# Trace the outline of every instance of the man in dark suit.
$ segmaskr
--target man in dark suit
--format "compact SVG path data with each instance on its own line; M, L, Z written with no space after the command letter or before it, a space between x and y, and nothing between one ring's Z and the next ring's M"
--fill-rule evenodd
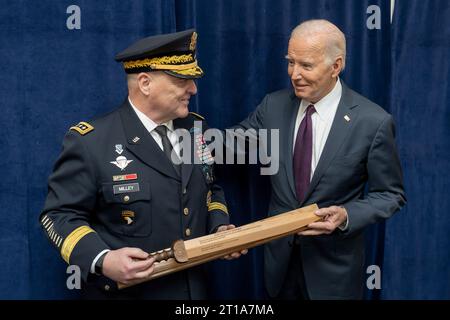
M228 212L223 191L215 182L214 169L203 138L203 132L194 129L194 121L205 122L202 117L188 111L189 100L197 91L194 79L203 75L195 57L197 33L192 30L150 37L140 40L115 57L122 63L128 75L128 98L119 109L91 122L82 122L70 129L64 139L63 150L49 179L49 189L45 206L40 216L40 221L49 238L67 263L79 266L82 274L84 298L123 299L134 298L157 299L202 299L207 297L205 277L202 266L176 273L122 290L117 290L116 282L127 284L148 277L153 271L154 259L149 257L149 253L170 247L173 241L180 239L190 239L230 228ZM176 130L185 129L192 143L194 156L200 157L202 161L181 164L170 161L181 156Z
M274 215L316 202L321 209L316 212L323 220L309 225L309 229L293 236L274 241L265 246L265 282L268 293L272 298L287 299L359 299L363 297L364 273L364 228L370 224L390 217L405 204L401 167L395 143L395 131L392 116L377 105L348 88L338 77L345 65L345 36L336 26L325 20L309 20L295 28L290 37L286 59L293 89L278 91L267 95L254 112L236 127L244 129L279 129L279 171L271 177L272 194L269 209L269 215Z

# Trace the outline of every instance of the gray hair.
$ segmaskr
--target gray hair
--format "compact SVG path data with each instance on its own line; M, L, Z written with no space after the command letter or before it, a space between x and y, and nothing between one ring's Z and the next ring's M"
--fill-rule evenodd
M296 37L323 35L326 37L325 51L325 55L328 62L332 64L337 57L342 56L342 71L345 67L346 57L346 41L345 36L341 30L336 26L330 22L326 20L320 19L315 20L309 20L302 23L293 29L291 33L291 38L295 36Z

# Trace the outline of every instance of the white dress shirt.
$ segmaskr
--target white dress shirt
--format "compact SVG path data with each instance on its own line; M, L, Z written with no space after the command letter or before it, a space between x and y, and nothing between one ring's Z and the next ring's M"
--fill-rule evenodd
M311 118L312 120L312 146L313 144L311 167L311 174L310 178L311 180L318 163L328 137L342 94L342 86L339 79L338 79L333 89L324 97L314 105L316 112L312 114ZM296 120L293 141L293 151L294 153L295 144L298 130L301 122L305 115L306 108L312 103L302 98Z
M136 108L133 104L130 98L128 96L128 101L134 110L144 126L151 135L162 151L163 149L162 138L154 129L159 125L164 125L168 128L167 133L168 138L172 145L178 157L180 157L180 148L181 148L178 137L174 131L173 120L171 120L165 123L159 124L156 123L143 113Z
M338 79L332 91L315 104L314 105L316 112L312 114L311 118L312 120L312 134L313 144L311 167L311 174L310 179L312 179L315 170L319 161L326 142L335 116L342 94L342 86L340 80ZM304 117L307 107L312 103L302 98L296 120L293 141L293 153L295 146L295 142L300 124ZM347 216L347 220L338 227L342 231L347 230L349 221Z

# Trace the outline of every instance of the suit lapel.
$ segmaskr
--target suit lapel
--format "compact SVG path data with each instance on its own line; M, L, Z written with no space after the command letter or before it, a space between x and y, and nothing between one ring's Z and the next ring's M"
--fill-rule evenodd
M293 166L293 145L295 125L296 119L300 104L300 100L296 96L292 90L291 94L291 103L285 115L286 117L282 123L289 123L287 130L285 131L287 136L280 136L280 141L287 141L287 144L280 143L288 148L281 154L286 155L286 171L288 183L294 197L296 199L296 194L294 177Z
M342 82L342 96L337 109L329 134L320 158L317 166L315 170L309 187L306 193L303 203L306 202L323 175L339 150L343 142L346 141L348 135L354 122L357 120L358 110L353 102L351 92Z
M162 173L175 179L179 180L180 178L176 172L172 164L144 126L132 108L127 101L123 105L119 111L124 129L127 140L127 149L131 152L143 162Z

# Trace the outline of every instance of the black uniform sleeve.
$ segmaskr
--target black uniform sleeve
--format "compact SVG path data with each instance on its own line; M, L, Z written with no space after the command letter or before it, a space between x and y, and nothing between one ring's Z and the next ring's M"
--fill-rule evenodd
M55 165L48 184L48 193L43 211L40 216L40 222L50 240L58 250L65 261L69 264L79 266L81 270L83 279L87 281L91 265L95 257L103 250L108 249L108 247L90 226L91 215L95 207L97 190L95 173L89 160L89 155L83 144L84 137L73 131L69 131L64 139L62 152Z
M208 204L208 212L209 216L208 223L208 227L209 233L213 232L221 225L227 225L230 223L229 214L226 201L224 192L222 188L217 184L213 184L211 187L211 200Z

